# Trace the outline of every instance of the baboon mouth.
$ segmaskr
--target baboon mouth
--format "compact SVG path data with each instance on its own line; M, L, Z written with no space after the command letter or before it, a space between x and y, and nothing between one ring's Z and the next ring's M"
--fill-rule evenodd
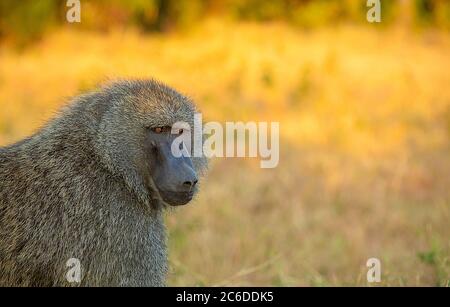
M179 206L184 205L191 201L194 195L194 191L188 192L182 192L168 191L164 191L160 190L160 194L163 200L168 204L172 206Z

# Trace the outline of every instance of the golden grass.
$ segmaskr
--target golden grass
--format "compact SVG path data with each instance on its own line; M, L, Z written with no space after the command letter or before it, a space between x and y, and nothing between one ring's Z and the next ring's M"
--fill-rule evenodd
M198 101L206 120L272 120L280 122L282 139L280 165L275 170L261 170L255 160L221 159L212 161L211 172L202 185L203 191L195 202L168 215L171 267L169 285L366 285L366 259L377 256L382 262L382 285L449 285L450 279L450 73L450 40L447 33L416 33L399 29L376 30L367 28L342 27L305 32L297 31L283 24L235 24L209 19L196 29L186 33L145 36L133 31L115 31L95 34L61 29L31 48L20 52L5 45L0 50L0 144L12 143L29 134L48 119L65 99L96 86L99 82L116 77L156 77L180 89Z

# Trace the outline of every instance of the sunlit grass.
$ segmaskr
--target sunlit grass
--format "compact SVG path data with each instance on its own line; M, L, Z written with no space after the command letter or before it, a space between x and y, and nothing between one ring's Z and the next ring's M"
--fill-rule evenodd
M0 48L0 144L12 143L29 134L46 121L68 97L93 88L103 81L118 77L155 77L172 85L193 97L201 107L206 121L271 120L280 122L282 138L280 166L272 170L260 170L256 161L225 159L212 161L211 171L196 202L169 215L171 273L169 285L366 285L366 259L377 256L382 262L382 285L448 285L450 277L450 191L450 73L450 41L447 33L417 33L396 29L377 30L366 28L339 27L308 32L295 30L283 24L231 24L211 19L188 33L146 36L133 31L113 31L109 33L82 33L67 29L58 31L31 48L20 52L8 46Z

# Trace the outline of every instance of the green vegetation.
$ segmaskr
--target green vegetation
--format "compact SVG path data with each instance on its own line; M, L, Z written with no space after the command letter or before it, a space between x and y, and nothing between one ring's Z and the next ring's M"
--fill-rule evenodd
M345 22L356 23L365 23L367 9L365 0L244 0L95 0L81 0L82 14L82 23L75 26L91 30L105 30L117 27L136 27L144 31L164 31L188 28L198 23L207 16L218 15L235 20L251 20L263 22L267 21L282 20L302 28L308 28ZM65 15L67 9L65 0L42 0L38 1L30 0L1 0L0 5L0 36L11 38L21 43L25 43L40 38L45 31L54 26L66 24ZM393 24L404 21L421 26L433 26L450 29L450 2L439 0L413 0L409 1L389 0L381 0L383 24Z

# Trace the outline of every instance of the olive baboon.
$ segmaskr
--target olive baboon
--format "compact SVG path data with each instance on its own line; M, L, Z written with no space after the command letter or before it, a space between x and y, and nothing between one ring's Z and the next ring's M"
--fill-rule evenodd
M190 201L197 190L197 176L207 167L205 158L174 157L170 152L170 143L183 130L171 131L170 127L176 122L183 121L193 126L194 105L190 100L167 86L152 80L124 80L111 83L100 90L76 98L54 119L34 135L8 147L0 148L0 286L164 286L167 268L163 212L166 205L181 205ZM67 281L67 261L72 258L79 259L81 266L81 282L72 284Z

